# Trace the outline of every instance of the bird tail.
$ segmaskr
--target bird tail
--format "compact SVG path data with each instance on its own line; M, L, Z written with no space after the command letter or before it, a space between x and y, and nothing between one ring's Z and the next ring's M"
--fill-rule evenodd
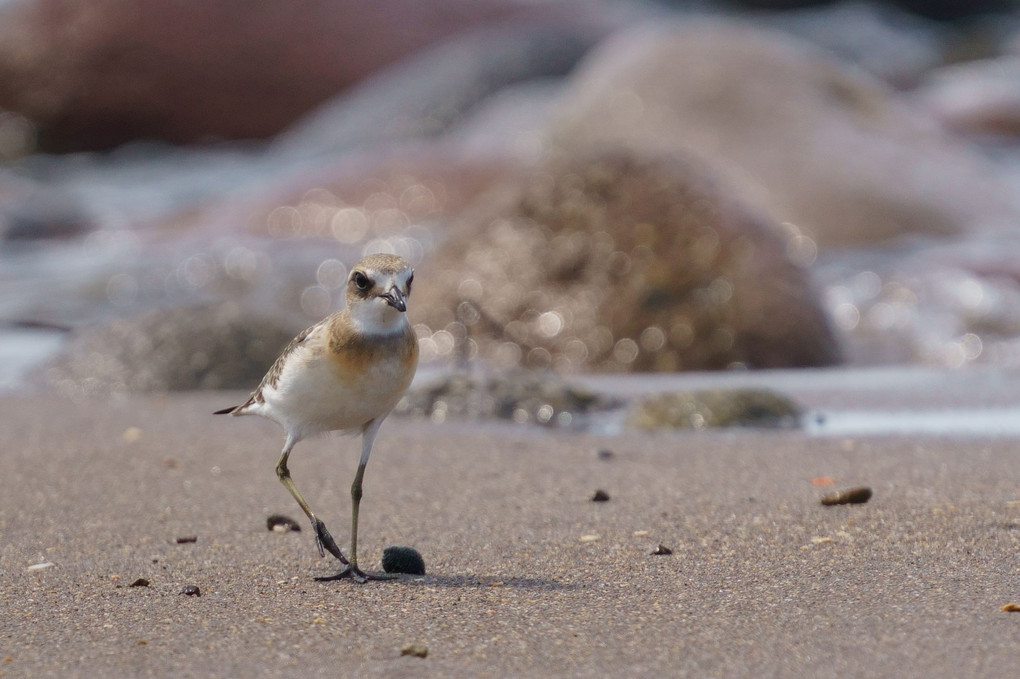
M214 412L213 415L221 415L225 414L236 415L243 415L248 414L248 408L257 402L255 393L250 398L243 403L239 405L225 408Z

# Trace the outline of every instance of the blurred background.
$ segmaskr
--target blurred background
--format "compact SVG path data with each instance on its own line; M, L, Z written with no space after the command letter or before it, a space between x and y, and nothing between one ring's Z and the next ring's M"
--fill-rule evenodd
M252 387L292 334L341 306L348 267L363 254L385 250L407 256L419 270L410 314L428 365L479 363L571 373L652 372L828 366L1020 366L1020 3L1013 0L723 1L551 0L202 1L100 0L0 0L0 390L49 385L64 393Z

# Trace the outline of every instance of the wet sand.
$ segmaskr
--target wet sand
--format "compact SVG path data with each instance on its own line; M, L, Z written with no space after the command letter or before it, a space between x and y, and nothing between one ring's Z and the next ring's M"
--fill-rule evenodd
M412 545L424 555L428 576L365 584L313 581L336 566L317 555L307 526L298 534L267 531L266 516L279 512L306 521L273 472L282 437L272 423L208 415L242 395L196 394L75 403L52 396L0 397L0 676L376 677L689 676L933 677L1012 676L1020 653L1020 613L1003 612L1002 605L1020 601L1020 443L1015 436L810 436L800 432L741 431L597 436L506 425L433 424L395 419L383 426L366 476L360 536L362 566L378 571L382 549L391 544ZM356 439L324 438L299 444L289 464L295 479L342 545L346 544ZM875 494L866 505L824 507L818 501L826 491L868 484ZM427 647L427 658L400 655L411 642ZM201 597L179 594L187 584L200 587ZM590 501L597 488L608 492L609 502ZM832 477L834 486L813 485L819 477ZM672 555L651 554L662 543Z

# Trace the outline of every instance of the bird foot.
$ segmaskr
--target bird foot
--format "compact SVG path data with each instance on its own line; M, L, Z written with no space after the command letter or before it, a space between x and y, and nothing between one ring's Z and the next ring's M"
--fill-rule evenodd
M343 565L349 565L349 560L345 557L322 521L317 518L313 520L313 527L315 534L316 544L321 558L325 556L325 551L327 551L339 560Z
M379 574L367 574L355 566L349 564L335 575L315 577L315 580L320 582L350 579L362 584L368 581L373 580L379 581L395 579L397 576L394 574L383 573Z

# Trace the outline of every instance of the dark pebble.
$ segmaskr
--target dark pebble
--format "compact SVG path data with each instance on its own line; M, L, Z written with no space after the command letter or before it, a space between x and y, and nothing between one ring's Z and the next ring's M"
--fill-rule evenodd
M289 531L300 532L302 527L294 520L287 516L279 514L271 514L266 521L268 530L276 532L287 532Z
M651 555L669 555L673 554L673 550L661 544L659 544L656 549L651 552Z
M591 501L596 502L605 502L610 500L609 494L605 491L601 489L597 489L591 499Z
M398 573L416 575L422 575L426 573L424 561L420 553L412 547L396 546L390 546L384 549L382 557L382 566L384 571L388 573Z
M176 544L196 543L198 538L197 536L184 536L176 538Z
M866 503L872 496L873 492L871 488L863 486L834 492L824 495L821 499L821 504L828 506L846 504L857 504Z
M130 584L130 587L148 587L150 584L150 580L143 578L138 578Z
M190 596L201 596L201 592L199 587L194 585L186 585L181 589L180 594Z
M411 656L423 658L427 657L428 651L426 645L410 643L403 646L401 650L401 656Z
M613 451L606 449L600 449L597 453L598 459L604 460L608 460L613 459L614 455Z

